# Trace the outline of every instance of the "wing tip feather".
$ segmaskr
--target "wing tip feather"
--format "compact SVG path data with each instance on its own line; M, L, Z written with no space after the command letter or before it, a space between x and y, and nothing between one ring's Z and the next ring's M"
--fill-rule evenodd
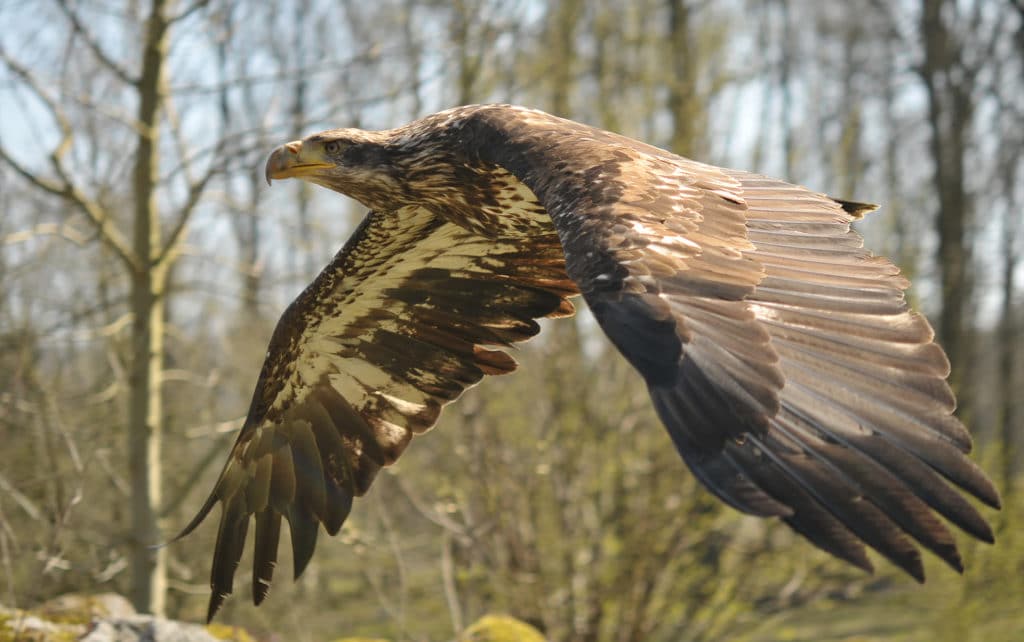
M206 624L209 625L222 606L228 594L223 594L216 591L211 592L211 593L206 616Z

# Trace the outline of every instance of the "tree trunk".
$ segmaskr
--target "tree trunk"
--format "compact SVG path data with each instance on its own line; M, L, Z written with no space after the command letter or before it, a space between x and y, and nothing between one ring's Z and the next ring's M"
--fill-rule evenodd
M700 157L703 152L703 144L699 132L704 131L703 115L697 88L697 74L699 55L690 23L690 8L687 0L668 0L668 36L670 51L669 59L668 108L673 120L671 137L669 148L672 152L685 156Z
M452 15L449 27L449 37L458 52L456 78L457 105L464 105L473 102L474 91L480 69L479 64L479 58L471 50L470 26L472 22L475 7L471 7L463 0L453 2Z
M549 80L549 109L553 114L567 118L572 114L571 93L576 84L575 76L577 59L576 36L584 6L580 0L566 0L560 3L555 3L549 7L548 29L547 38L551 53L550 66L546 75Z
M1000 349L998 372L1000 393L997 423L1001 445L1000 449L1002 486L1005 505L1011 505L1016 497L1018 434L1017 406L1019 397L1018 387L1015 380L1016 364L1020 348L1020 332L1014 304L1014 297L1016 290L1015 275L1020 261L1015 242L1016 232L1016 211L1012 208L1006 213L1003 243L1003 282L1001 319L998 334L998 345Z
M133 315L128 432L128 447L130 467L132 522L131 552L132 602L138 611L162 615L165 607L166 572L166 550L152 548L161 538L158 517L161 495L162 397L164 298L168 259L157 261L161 248L160 221L156 192L159 175L159 131L164 89L164 66L168 51L168 24L166 3L162 0L154 0L146 26L142 68L137 85L139 97L138 119L139 133L133 180L134 204L134 251L140 260L131 283L131 303Z
M951 384L959 394L962 412L968 402L962 385L969 345L967 311L971 296L971 284L969 278L969 252L966 236L970 215L970 204L964 180L964 162L972 112L970 74L964 66L956 35L948 27L942 12L952 10L952 3L947 0L923 0L920 29L924 41L925 57L920 72L928 94L932 157L935 164L933 179L938 201L938 217L936 223L939 240L937 264L940 272L942 309L939 317L938 334L952 364Z

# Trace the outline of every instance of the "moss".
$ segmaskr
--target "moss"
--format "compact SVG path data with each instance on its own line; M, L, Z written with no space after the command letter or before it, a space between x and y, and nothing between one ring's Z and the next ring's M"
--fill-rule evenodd
M43 608L36 612L37 616L46 621L55 624L75 626L87 626L92 622L95 616L93 612L89 609L77 610L71 610L53 611Z
M485 615L465 630L459 638L459 642L545 642L545 637L535 628L526 623L507 615Z
M13 609L3 609L0 613L0 642L76 642L86 631L85 625L79 624L53 623L40 615L32 612Z
M33 610L36 615L45 620L52 623L86 626L96 619L123 616L134 614L135 610L127 599L120 595L112 593L104 593L95 595L76 593L69 593L46 601Z

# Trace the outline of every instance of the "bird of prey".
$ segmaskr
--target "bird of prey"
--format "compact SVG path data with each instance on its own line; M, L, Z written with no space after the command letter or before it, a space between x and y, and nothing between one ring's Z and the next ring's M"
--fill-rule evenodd
M213 491L181 535L191 532L219 502L222 510L212 568L208 618L213 616L231 590L251 521L254 525L253 599L258 605L270 589L283 517L290 528L296 578L311 559L320 525L331 535L338 533L356 497L366 493L379 469L396 461L412 438L434 426L443 407L485 376L513 372L517 363L502 349L536 335L539 318L568 317L575 311L570 298L581 294L605 334L645 380L656 411L688 468L715 496L746 514L778 517L821 549L870 571L865 544L923 582L919 544L961 571L961 556L943 518L980 540L993 541L991 526L958 489L998 508L999 492L970 458L971 436L954 414L955 398L945 380L951 367L925 318L909 310L903 292L909 285L892 263L867 251L849 224L875 206L838 200L777 179L695 162L635 140L531 109L505 105L455 107L389 131L331 130L280 146L266 162L267 179L300 178L357 199L371 210L342 250L285 311L272 337L246 420Z

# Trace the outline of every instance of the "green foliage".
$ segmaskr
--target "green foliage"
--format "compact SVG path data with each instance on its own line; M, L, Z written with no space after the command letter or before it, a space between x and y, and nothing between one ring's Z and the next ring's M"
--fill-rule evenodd
M1018 501L1004 507L1003 526L998 533L996 545L991 547L962 539L967 571L961 577L933 560L928 565L929 581L921 587L888 574L869 586L861 594L821 600L797 609L781 611L768 616L756 627L736 639L745 642L767 642L779 640L806 642L855 639L862 642L980 642L1024 639L1024 615L1020 608L1020 599L1024 592L1024 529L1009 526L1020 524L1024 516L1024 505Z

